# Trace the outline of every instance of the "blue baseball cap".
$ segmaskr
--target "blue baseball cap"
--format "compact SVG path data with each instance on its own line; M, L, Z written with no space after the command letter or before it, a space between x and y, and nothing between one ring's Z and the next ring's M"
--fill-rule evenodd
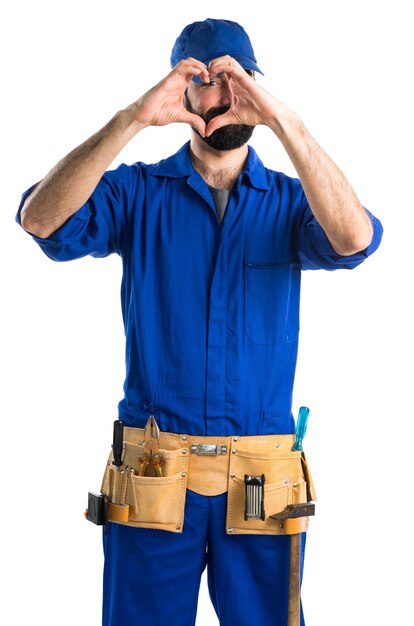
M176 41L172 50L170 62L172 69L181 60L192 57L208 65L209 61L224 55L230 55L245 69L263 73L258 67L251 42L245 30L237 22L209 18L201 22L195 22L185 27ZM194 76L193 81L203 84L203 81L198 76Z

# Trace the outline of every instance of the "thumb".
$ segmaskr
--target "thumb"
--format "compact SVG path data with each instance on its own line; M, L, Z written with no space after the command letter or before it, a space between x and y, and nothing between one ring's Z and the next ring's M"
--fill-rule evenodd
M187 123L195 127L199 131L201 136L205 138L206 125L203 119L199 115L184 111L180 117L180 122Z
M231 124L238 124L240 123L234 115L230 108L226 113L215 117L211 120L207 126L205 134L208 138L214 131L224 126Z

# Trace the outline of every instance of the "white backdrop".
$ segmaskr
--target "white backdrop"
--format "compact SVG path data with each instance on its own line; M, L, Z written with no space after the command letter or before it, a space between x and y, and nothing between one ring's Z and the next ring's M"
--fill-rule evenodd
M212 0L200 10L195 2L146 3L128 0L73 0L66 2L16 0L2 9L1 148L1 432L0 565L2 572L0 621L3 626L100 624L102 551L100 530L83 520L87 490L98 491L124 377L124 340L119 295L122 264L116 254L104 260L88 258L66 264L52 263L13 220L22 191L43 177L59 159L105 124L116 111L132 102L168 72L171 47L185 24L211 16L239 21L249 33L265 77L257 76L262 85L300 114L309 130L346 173L363 203L382 220L386 234L378 252L354 272L307 272L303 278L300 352L294 398L295 415L301 403L312 408L305 444L320 498L308 537L303 596L307 626L408 624L410 611L412 543L410 539L412 403L411 399L413 338L409 246L413 225L412 162L412 35L407 2L303 0L279 3ZM185 124L147 130L133 139L114 162L156 161L176 151L190 135ZM295 175L292 165L271 131L258 127L251 142L267 166ZM217 625L203 575L197 626Z

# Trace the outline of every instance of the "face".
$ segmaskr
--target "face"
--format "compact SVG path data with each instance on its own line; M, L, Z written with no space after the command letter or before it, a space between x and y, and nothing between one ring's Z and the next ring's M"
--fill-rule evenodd
M209 84L204 84L200 85L191 80L184 95L184 101L186 109L191 112L198 114L207 124L211 119L226 112L231 107L231 91L226 77L222 75L211 80ZM239 148L245 144L251 137L255 126L243 125L242 124L236 125L231 124L218 129L208 137L202 137L203 141L213 148L221 151ZM197 129L192 127L195 132L201 137Z

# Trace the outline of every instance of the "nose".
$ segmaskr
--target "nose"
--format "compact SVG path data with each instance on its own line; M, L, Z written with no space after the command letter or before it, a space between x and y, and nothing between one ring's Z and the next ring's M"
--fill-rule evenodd
M223 78L220 89L220 105L223 106L231 106L232 98L232 93L229 84L228 80Z

